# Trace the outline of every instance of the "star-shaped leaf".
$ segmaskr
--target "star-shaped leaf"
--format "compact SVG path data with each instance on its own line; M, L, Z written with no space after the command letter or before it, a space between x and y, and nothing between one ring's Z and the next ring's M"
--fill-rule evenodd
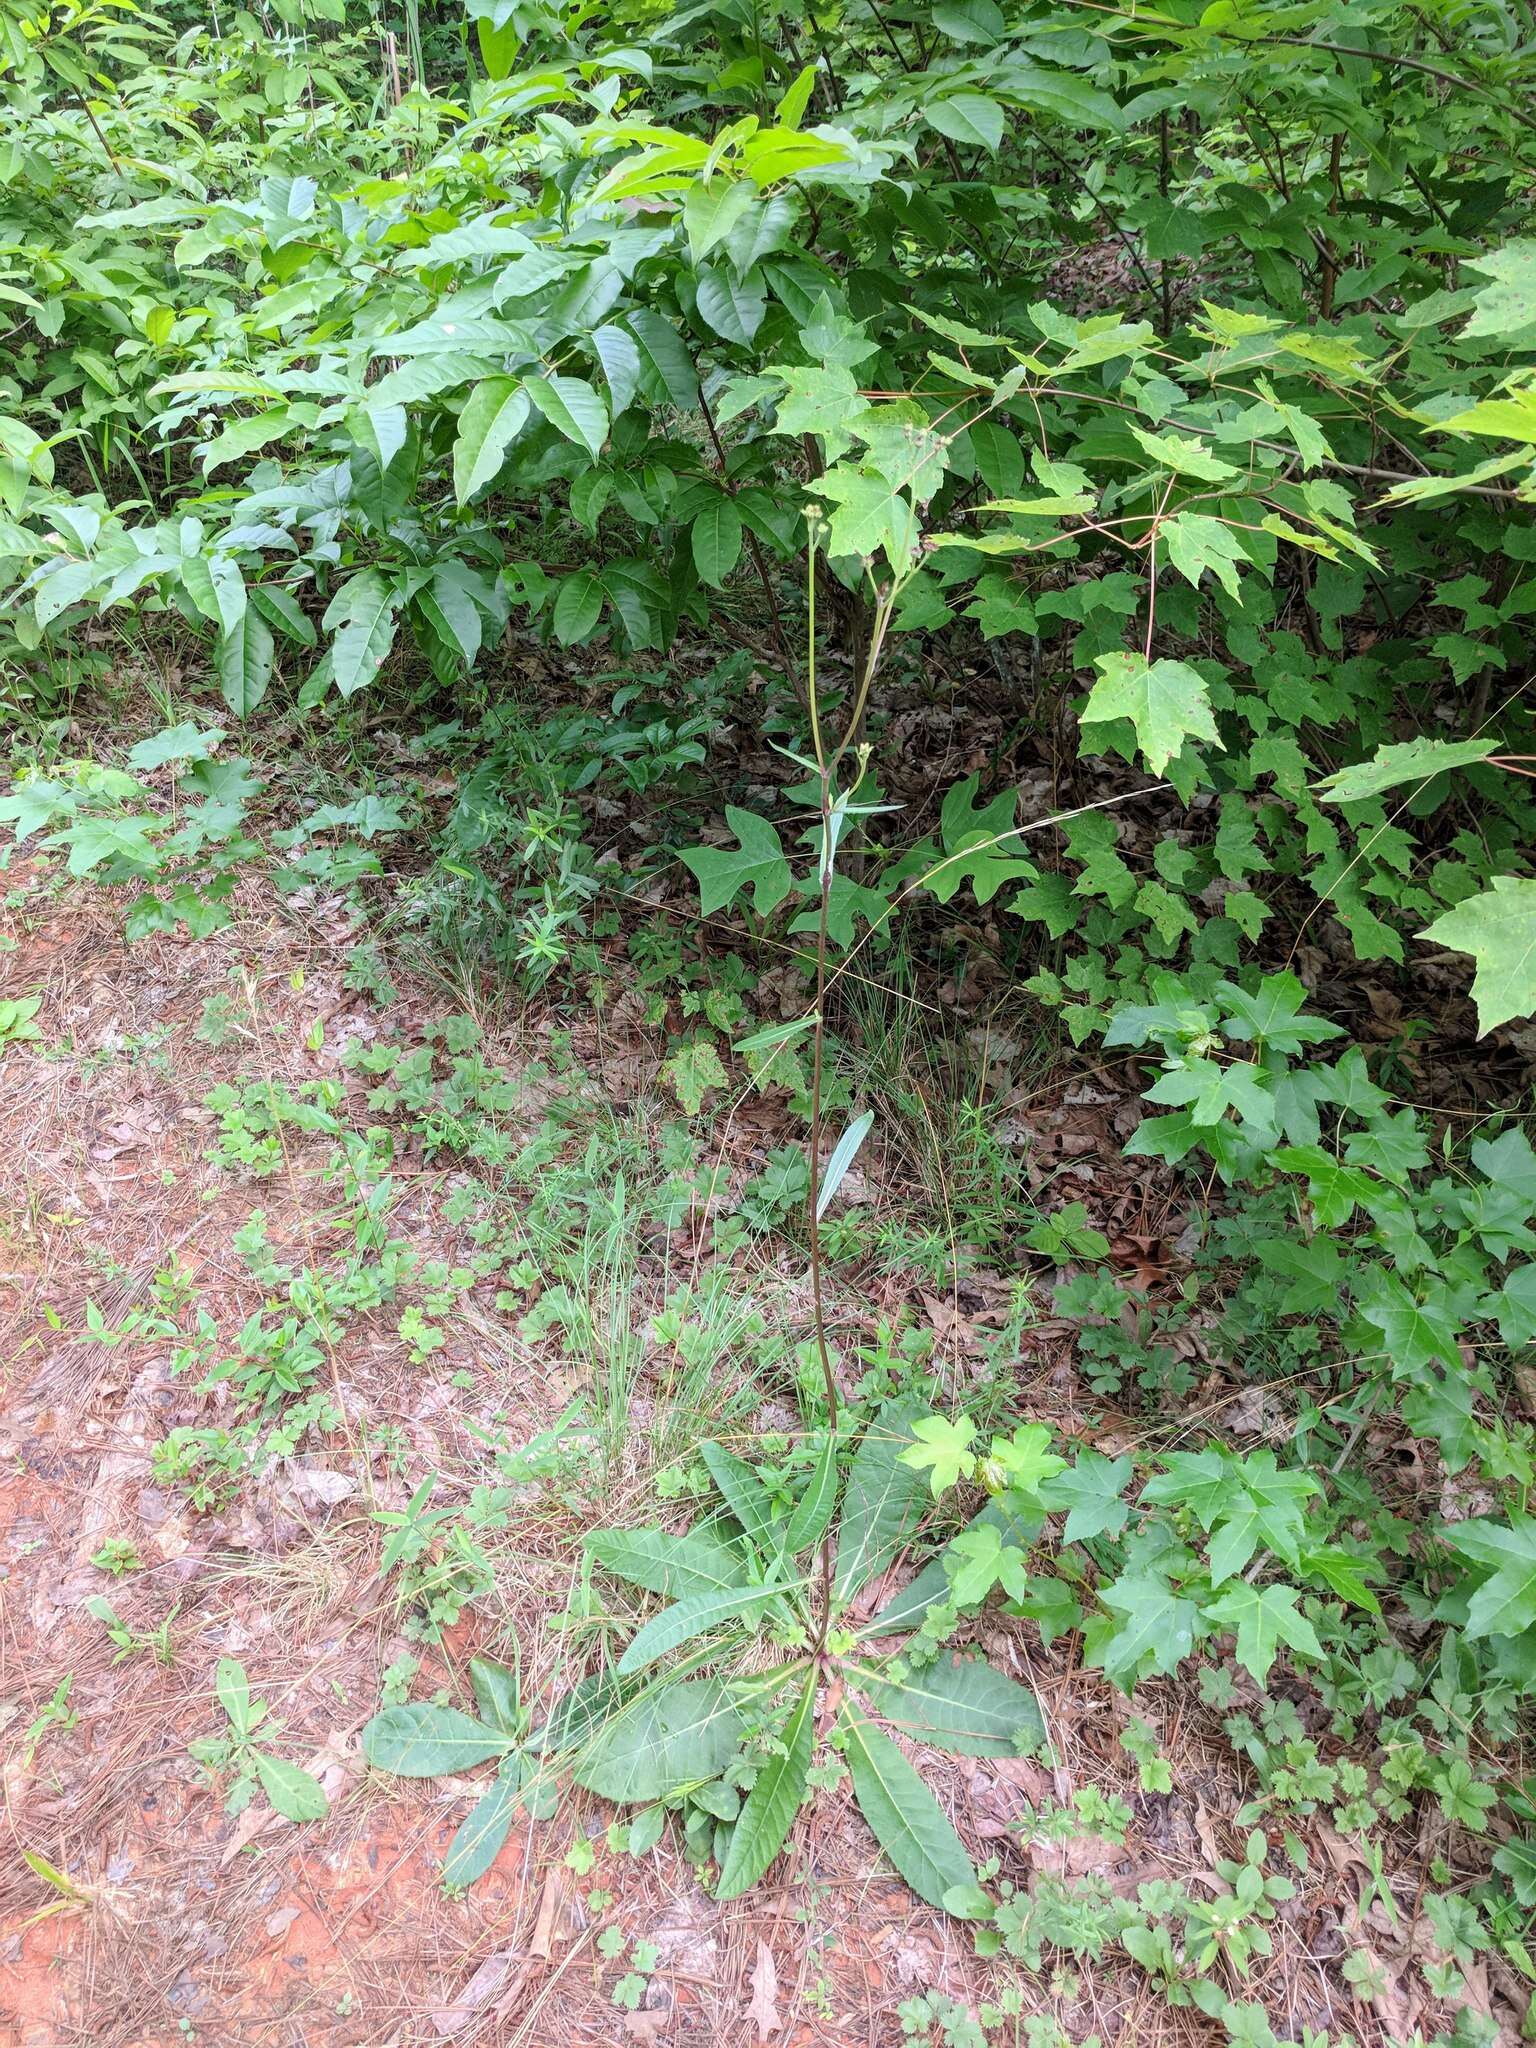
M1133 1473L1133 1462L1129 1455L1112 1460L1092 1451L1083 1451L1070 1469L1064 1469L1046 1481L1039 1491L1042 1504L1053 1510L1068 1509L1062 1540L1068 1543L1084 1541L1101 1534L1118 1535L1128 1519L1129 1507L1121 1496Z
M997 1527L986 1525L966 1529L953 1538L944 1554L944 1567L949 1576L951 1598L958 1607L978 1606L998 1583L1014 1599L1023 1599L1029 1588L1023 1553L1017 1546L1005 1544Z
M1148 1672L1169 1675L1192 1649L1199 1610L1193 1601L1176 1596L1167 1580L1150 1573L1125 1576L1103 1589L1102 1601L1117 1622L1097 1640L1094 1657L1109 1678L1127 1692L1138 1677Z
M927 1469L932 1493L936 1497L963 1478L969 1478L975 1471L976 1457L968 1448L974 1436L974 1425L968 1417L949 1418L930 1416L913 1424L914 1443L900 1454L900 1461L919 1470Z
M1064 1470L1065 1461L1050 1450L1051 1430L1044 1424L1025 1424L1016 1429L1010 1438L995 1438L991 1445L988 1462L998 1467L1011 1491L1027 1494L1036 1493L1041 1484Z
M1262 1684L1266 1679L1282 1641L1305 1656L1321 1659L1323 1651L1312 1625L1297 1607L1298 1593L1294 1587L1273 1584L1260 1587L1240 1583L1233 1586L1205 1609L1209 1619L1236 1635L1236 1659Z
M1466 1628L1467 1636L1519 1635L1536 1622L1536 1519L1518 1514L1506 1525L1490 1519L1478 1519L1456 1524L1442 1531L1445 1541L1457 1552L1474 1563L1491 1568L1491 1574L1471 1597Z

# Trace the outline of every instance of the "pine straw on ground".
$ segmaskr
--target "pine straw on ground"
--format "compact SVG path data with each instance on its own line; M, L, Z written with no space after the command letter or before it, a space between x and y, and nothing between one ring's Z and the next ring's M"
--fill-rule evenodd
M0 992L42 991L41 1043L9 1050L0 1073L0 1356L5 1364L0 1515L0 1730L7 1839L65 1873L64 1898L14 1854L0 1859L0 2048L259 2048L402 2048L446 2041L525 2048L584 2043L899 2044L901 2002L930 1987L972 2004L1021 1982L1028 2012L1053 2012L1074 2039L1173 2045L1214 2040L1210 2023L1153 1995L1140 1972L1109 1961L1041 1981L976 1963L963 1927L914 1900L880 1859L842 1784L820 1794L799 1820L790 1851L749 1897L721 1907L705 1894L669 1839L642 1862L607 1852L608 1809L577 1793L550 1823L516 1827L492 1871L463 1898L444 1897L436 1867L476 1788L469 1779L410 1784L369 1773L357 1745L386 1667L408 1647L424 1658L414 1689L464 1695L468 1654L518 1638L533 1693L552 1691L563 1651L547 1624L570 1588L582 1519L555 1501L513 1514L499 1594L429 1649L405 1641L369 1510L401 1506L426 1471L447 1474L451 1499L496 1471L464 1420L488 1412L545 1428L570 1392L560 1360L534 1359L507 1319L482 1302L430 1368L413 1367L388 1318L362 1319L331 1362L344 1430L259 1478L223 1513L198 1515L152 1480L149 1451L171 1426L224 1411L170 1373L166 1347L81 1341L88 1300L116 1321L169 1262L186 1266L220 1325L234 1330L260 1296L229 1250L232 1232L263 1203L280 1253L328 1244L330 1193L293 1157L273 1184L254 1190L206 1165L206 1090L252 1067L290 1082L335 1070L336 1047L370 1015L341 985L350 929L332 905L298 915L249 882L237 924L209 941L120 942L118 904L25 867ZM1200 1886L1242 1840L1231 1819L1246 1793L1229 1747L1185 1686L1137 1695L1173 1765L1174 1791L1144 1795L1117 1738L1129 1709L1064 1639L1045 1650L1032 1624L987 1620L988 1651L1038 1687L1054 1742L1052 1763L922 1758L963 1836L1010 1875L1099 1873L1121 1892L1157 1876ZM1363 1869L1318 1827L1310 1873L1276 1925L1274 1958L1240 1995L1261 1997L1277 2028L1346 2027L1367 2044L1433 2021L1407 1963L1433 1828L1390 1875L1402 1925L1361 1907ZM1046 1172L1069 1171L1129 1260L1156 1263L1179 1226L1170 1183L1129 1174L1113 1126L1127 1083L1102 1076L1058 1084L1019 1103ZM295 1828L257 1805L233 1820L186 1750L219 1729L212 1674L220 1656L238 1656L287 1728L279 1748L321 1775L332 1800L327 1821ZM1125 1847L1091 1838L1029 1851L1012 1829L1022 1810L1092 1785L1128 1799L1136 1815ZM1077 1383L1066 1335L1042 1325L1018 1362L1019 1408L1061 1423L1104 1411ZM996 1308L984 1286L935 1290L887 1282L883 1309L906 1296L962 1373L972 1330ZM440 1212L448 1174L416 1161L392 1227L441 1256L455 1241ZM102 1591L137 1629L172 1615L170 1668L140 1654L120 1661L82 1603ZM660 1952L642 2010L626 2015L611 2000L625 1965L598 1951L606 1927ZM242 1035L217 1053L193 1036L207 994L224 985L243 990ZM1338 1965L1365 1941L1383 1961L1388 1988L1375 2008L1352 2002ZM106 1536L131 1538L146 1568L113 1582L88 1561ZM434 1006L404 975L388 1027L413 1035ZM24 1736L66 1675L72 1725ZM506 1037L487 1051L513 1069L539 1047ZM644 1474L633 1496L586 1508L615 1519L640 1511ZM583 1836L596 1860L579 1880L564 1859ZM478 1376L472 1394L447 1385L461 1365Z

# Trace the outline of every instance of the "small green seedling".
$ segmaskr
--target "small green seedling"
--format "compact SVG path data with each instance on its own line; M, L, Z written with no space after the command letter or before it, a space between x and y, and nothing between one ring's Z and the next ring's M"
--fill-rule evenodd
M256 1745L255 1734L260 1727L268 1739L280 1732L283 1723L270 1719L266 1703L252 1699L247 1675L240 1661L224 1657L218 1665L215 1690L230 1724L228 1736L204 1739L188 1745L191 1755L213 1776L233 1775L224 1810L233 1815L245 1810L260 1785L277 1814L294 1822L322 1819L328 1811L328 1798L322 1785L308 1772Z

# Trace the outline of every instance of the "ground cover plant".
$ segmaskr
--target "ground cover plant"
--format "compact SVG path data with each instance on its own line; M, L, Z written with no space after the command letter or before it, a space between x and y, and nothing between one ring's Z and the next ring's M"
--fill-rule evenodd
M0 0L0 861L8 1639L0 1711L13 1858L0 1977L19 2041L773 2040L1039 2047L1124 2040L1468 2048L1536 2033L1536 1785L1524 1747L1536 1674L1536 1155L1531 1134L1536 892L1529 620L1536 611L1536 24L1520 0L938 4L484 0L402 13L310 0L220 12Z

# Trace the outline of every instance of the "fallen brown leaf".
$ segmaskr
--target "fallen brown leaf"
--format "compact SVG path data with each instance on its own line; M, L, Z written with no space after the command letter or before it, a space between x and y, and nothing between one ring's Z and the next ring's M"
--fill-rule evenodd
M783 2022L776 2005L778 1985L773 1957L766 1943L760 1939L757 1945L756 1961L751 1977L752 1997L745 2011L745 2018L755 2024L759 2044L767 2042L771 2034L782 2031Z
M451 2004L434 2009L429 2016L439 2036L451 2037L479 2016L501 1989L512 1963L515 1952L507 1948L485 1959L456 1994Z
M530 1954L548 1961L552 1954L555 1923L560 1903L560 1885L557 1871L552 1866L546 1873L533 1935L530 1944Z

